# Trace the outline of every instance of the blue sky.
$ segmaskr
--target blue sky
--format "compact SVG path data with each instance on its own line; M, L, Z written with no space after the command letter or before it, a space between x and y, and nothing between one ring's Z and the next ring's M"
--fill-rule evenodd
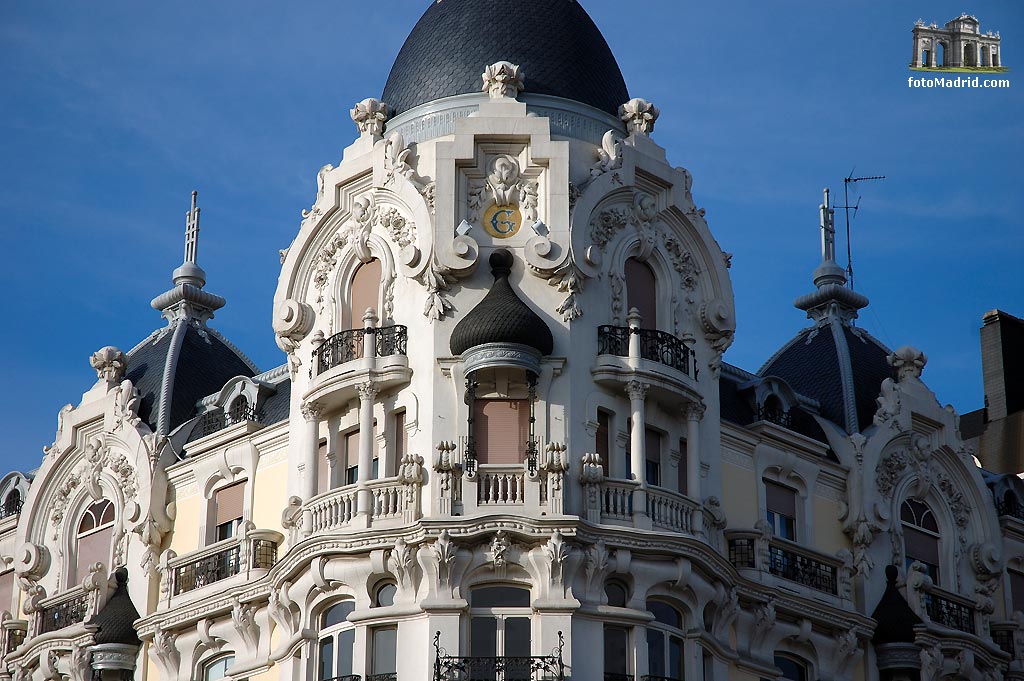
M181 262L184 216L193 187L200 191L203 231L199 254L212 290L229 300L213 323L265 369L283 362L269 325L281 249L289 244L315 192L316 170L335 162L356 133L347 111L356 100L380 94L395 54L428 2L407 0L383 2L40 2L9 0L0 4L0 229L4 251L1 347L8 384L1 397L5 441L0 450L0 469L33 469L52 438L60 406L77 400L96 378L87 356L106 343L128 349L163 323L148 301L169 286L171 270ZM722 248L735 254L732 269L739 327L727 360L753 371L806 322L791 300L810 290L810 273L818 261L817 207L824 185L841 195L842 179L855 165L858 174L888 176L863 188L862 210L853 225L857 288L872 300L860 323L888 345L914 344L930 356L924 377L942 401L965 413L983 405L978 330L982 313L996 307L1023 316L1024 181L1024 5L1016 0L885 2L691 2L652 0L631 8L610 0L585 0L618 59L631 94L648 98L663 110L653 137L694 174L694 194ZM943 23L966 10L980 17L983 30L1000 30L1012 88L998 90L921 90L908 88L912 24L918 18Z

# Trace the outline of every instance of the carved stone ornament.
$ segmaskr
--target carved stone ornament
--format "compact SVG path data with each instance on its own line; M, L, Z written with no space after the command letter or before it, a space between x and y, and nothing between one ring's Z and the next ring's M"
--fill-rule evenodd
M368 134L374 137L382 136L385 121L389 116L389 107L383 102L374 98L367 98L355 104L350 111L350 116L356 124L360 134Z
M680 276L680 280L684 288L691 291L696 289L698 283L697 278L701 274L701 269L692 254L684 248L678 240L666 236L664 240L664 250L668 254L674 269Z
M239 598L236 596L232 598L233 606L231 611L232 623L234 628L246 645L249 650L253 651L257 650L259 639L259 628L255 619L255 608L249 603L242 603Z
M597 149L597 162L592 166L590 171L591 181L610 171L618 170L622 164L622 147L620 139L613 130L607 130L603 136L600 148Z
M494 570L502 575L507 565L507 559L506 554L511 547L511 543L505 530L499 530L492 539L490 546L491 557Z
M642 192L634 192L632 206L617 204L603 210L590 221L590 234L593 244L602 251L617 233L628 226L632 226L641 240L641 251L649 255L654 246L654 230L652 223L657 214L657 205L654 198ZM588 260L599 265L599 260L591 256L588 248Z
M497 99L509 97L514 99L524 88L525 75L519 66L506 61L499 61L486 67L482 75L482 91L487 92L492 99Z
M586 552L586 557L585 572L588 590L595 590L598 585L603 581L603 577L609 566L609 562L610 554L603 540L599 540L596 544L591 545Z
M415 567L415 562L414 557L416 552L414 548L409 546L403 538L398 538L393 548L389 553L387 566L389 570L396 578L403 588L411 588L413 583L413 571Z
M888 363L898 371L898 380L901 382L910 378L919 379L922 373L923 368L927 362L927 358L925 354L918 349L906 345L899 348L887 357Z
M293 352L301 340L305 338L312 329L315 318L314 310L309 305L293 299L286 299L281 301L275 306L272 325L280 347L282 339L288 341L286 348L281 349L286 352Z
M279 588L270 588L268 603L268 613L277 626L281 627L286 640L299 631L299 627L301 620L301 614L297 605L290 597L291 582L285 580Z
M493 235L506 238L518 232L522 225L518 224L508 229L513 231L503 231L496 228L488 230L484 220L485 214L492 206L503 207L517 207L522 217L521 223L529 225L536 222L539 217L537 213L539 186L537 181L524 175L518 159L510 154L499 154L491 159L487 166L487 174L484 180L474 180L469 183L467 207L467 220L472 224L480 226Z
M436 563L439 585L443 588L450 590L452 573L458 552L458 547L453 543L447 530L442 530L437 540L431 545L430 549Z
M597 485L601 483L604 477L601 458L599 454L591 452L587 452L582 455L581 460L581 469L580 482L584 485Z
M561 533L557 530L555 530L548 542L544 545L543 549L549 565L551 580L553 582L561 582L563 575L563 568L571 552L570 547L565 541Z
M655 123L660 114L659 109L647 101L641 98L634 98L619 107L619 118L624 121L630 134L648 135L653 131Z
M447 293L454 282L454 278L448 268L439 264L436 258L432 258L431 264L416 280L427 289L427 299L422 313L431 321L443 319L453 307L451 303L447 298Z
M117 383L121 381L127 368L128 361L126 356L121 350L114 346L106 346L90 355L90 365L96 370L98 378L109 383Z
M558 292L566 294L566 296L555 310L562 316L563 321L568 322L583 316L583 311L579 304L578 297L583 293L584 287L583 283L584 277L583 273L570 258L566 263L559 267L548 280L549 285L555 287Z

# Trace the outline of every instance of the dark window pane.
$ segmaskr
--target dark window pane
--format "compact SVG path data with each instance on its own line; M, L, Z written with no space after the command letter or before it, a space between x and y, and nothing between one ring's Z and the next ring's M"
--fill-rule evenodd
M793 681L806 681L806 671L804 666L795 660L787 657L777 656L774 659L774 664L782 670L782 678Z
M618 607L625 607L628 599L628 592L625 586L619 582L615 581L610 581L606 583L605 590L609 606Z
M471 656L478 657L493 657L497 655L497 620L491 617L473 617L471 621L470 644Z
M396 671L397 648L397 628L389 628L373 629L373 661L371 673L375 674L392 673Z
M648 652L649 674L656 676L666 676L665 657L665 644L664 635L661 631L648 628L647 633Z
M393 584L386 584L377 589L376 606L381 607L385 607L393 605L395 596L397 593L397 587Z
M668 604L657 601L647 601L647 608L655 617L656 621L675 628L681 628L682 624L682 620L681 616L677 610Z
M681 639L674 637L670 637L669 642L669 657L668 664L670 675L674 678L679 679L683 679L683 643Z
M332 636L321 640L319 646L319 674L318 679L322 680L331 679L337 676L334 672L335 667L334 662L334 640Z
M473 589L471 593L471 606L476 608L499 607L530 607L530 591L524 588L509 586L491 586Z
M321 619L321 628L324 629L346 622L349 614L354 611L354 601L342 601L332 606L325 611Z
M340 676L350 675L353 671L353 652L355 641L355 629L347 629L340 632L337 636L337 674Z
M531 655L531 621L529 617L511 617L504 620L504 655L512 657L526 657Z
M628 642L629 638L627 629L621 627L605 625L604 630L604 673L609 674L627 674L629 654Z

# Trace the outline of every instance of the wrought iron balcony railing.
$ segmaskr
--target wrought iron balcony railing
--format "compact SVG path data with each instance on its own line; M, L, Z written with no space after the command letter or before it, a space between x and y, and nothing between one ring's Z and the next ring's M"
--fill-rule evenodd
M22 629L9 629L7 635L5 649L5 654L9 654L12 652L25 642L26 635L26 631Z
M681 340L670 333L651 329L634 328L603 325L598 327L598 354L604 354L625 357L630 357L630 335L639 335L639 358L656 362L677 370L696 379L696 369L692 365L692 350Z
M800 554L773 543L769 548L769 570L772 574L817 590L836 595L838 594L837 583L837 572L836 567L810 557Z
M336 334L327 339L314 352L318 375L334 367L366 356L366 337L370 336L375 356L381 357L395 355L407 355L408 328L403 325L393 325L384 327L346 330Z
M993 642L1001 649L1013 658L1015 657L1015 648L1013 640L1013 631L1010 629L993 629L991 632Z
M398 676L396 672L390 672L388 673L371 674L366 676L366 681L398 681Z
M23 502L19 499L17 500L10 500L4 503L0 508L0 519L9 517L19 515L23 506Z
M348 675L336 677L331 677L322 681L361 681L361 676L357 674L351 674L353 675Z
M440 631L434 636L435 657L433 681L565 681L565 670L562 655L564 643L562 632L558 633L559 643L550 656L500 656L496 657L450 656L440 645Z
M252 406L245 405L240 407L233 407L227 412L216 410L205 413L201 418L199 428L202 437L218 432L228 427L245 421L262 422L262 415Z
M84 621L87 613L88 601L84 593L57 603L52 604L41 609L40 614L40 633L44 634L62 629Z
M790 428L792 424L792 419L791 414L787 411L766 407L763 405L758 405L757 410L757 419L760 421L767 421L786 428Z
M634 675L630 674L616 673L605 672L603 677L604 681L634 681L635 679Z
M172 595L176 595L194 590L228 578L239 573L240 569L240 545L235 545L216 553L201 557L173 568L173 584Z
M935 591L923 594L923 599L928 618L934 623L970 634L976 634L974 612L968 605L958 602Z
M728 558L735 568L752 568L756 567L755 542L754 538L750 537L728 539Z
M998 516L1008 516L1013 517L1024 522L1024 505L1023 505L1012 499L1008 501L996 499L995 504Z

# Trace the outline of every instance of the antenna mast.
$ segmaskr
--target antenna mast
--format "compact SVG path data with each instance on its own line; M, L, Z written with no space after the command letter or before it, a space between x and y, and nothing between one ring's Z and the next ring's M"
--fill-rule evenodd
M848 287L852 290L854 289L854 271L852 265L852 255L850 221L850 209L853 209L855 218L859 205L860 197L852 207L849 203L849 198L848 191L850 183L854 183L862 181L884 180L886 176L877 176L853 177L852 169L850 175L844 178L844 200L845 205L841 207L845 210L846 234L848 263L846 268L847 282Z

